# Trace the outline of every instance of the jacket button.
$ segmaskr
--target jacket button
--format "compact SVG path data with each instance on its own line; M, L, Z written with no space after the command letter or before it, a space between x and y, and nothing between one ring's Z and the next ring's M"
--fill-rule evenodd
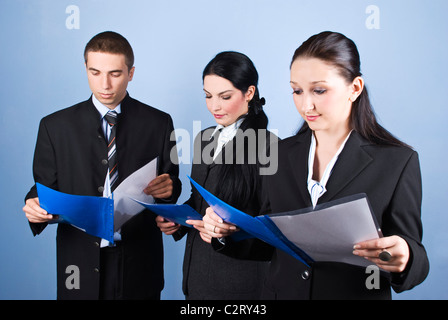
M100 162L104 165L107 165L108 164L108 160L106 159L104 159Z
M306 271L302 272L301 277L303 280L308 280L310 277L310 272L308 270L304 270Z
M98 273L99 272L99 268L95 267L94 270L94 271Z
M103 193L104 191L104 186L99 186L98 188L98 192Z

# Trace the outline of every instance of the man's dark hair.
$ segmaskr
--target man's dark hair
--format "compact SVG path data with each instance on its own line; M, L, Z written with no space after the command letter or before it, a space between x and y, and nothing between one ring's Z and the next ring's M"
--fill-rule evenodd
M87 64L87 54L90 52L99 52L115 54L123 54L125 57L125 62L129 70L133 67L134 63L134 56L132 48L128 41L121 35L115 32L110 31L106 31L98 34L91 39L87 44L84 51L84 59Z

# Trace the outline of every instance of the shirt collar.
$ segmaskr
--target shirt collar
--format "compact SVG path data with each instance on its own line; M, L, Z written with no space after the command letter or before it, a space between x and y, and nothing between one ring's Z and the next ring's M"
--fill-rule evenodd
M220 131L220 135L221 135L224 137L233 137L236 133L237 130L243 122L245 118L244 116L233 123L225 127L223 125L219 124L218 124L210 137L210 139L214 136L216 132Z
M308 159L308 177L307 182L308 190L310 194L313 206L314 208L316 205L319 197L321 197L326 191L326 185L329 179L339 155L342 151L353 130L351 130L341 145L336 153L328 164L320 181L316 181L312 179L313 174L313 170L314 160L316 148L316 140L313 131L312 133L311 142Z
M101 103L95 96L96 95L92 95L92 101L94 105L100 114L101 116L101 118L102 120L107 113L108 112L112 110L108 108ZM118 104L113 110L117 112L119 115L121 112L121 104Z
M353 130L351 130L341 145L336 153L331 160L327 166L321 181L319 182L326 186L326 183L332 171L334 165L339 155L342 151L345 145ZM314 132L312 132L311 143L309 152L308 171L308 184L312 179L313 171L314 159L316 148L316 141L315 137Z

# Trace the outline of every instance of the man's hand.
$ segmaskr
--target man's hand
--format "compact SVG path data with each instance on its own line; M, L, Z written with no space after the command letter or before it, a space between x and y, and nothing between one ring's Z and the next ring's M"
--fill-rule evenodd
M169 174L163 174L161 175L160 175L150 182L144 190L145 193L154 197L154 198L165 199L171 197L173 190L173 182L170 177Z
M171 235L175 233L180 227L180 225L173 222L171 222L167 220L163 217L161 216L157 216L155 220L156 220L157 225L160 229L161 231L167 235Z
M27 200L26 199L26 204L23 208L23 212L24 211L29 222L36 223L41 223L48 222L54 218L57 218L52 215L47 213L45 210L40 207L40 205L38 197L34 198L31 198Z

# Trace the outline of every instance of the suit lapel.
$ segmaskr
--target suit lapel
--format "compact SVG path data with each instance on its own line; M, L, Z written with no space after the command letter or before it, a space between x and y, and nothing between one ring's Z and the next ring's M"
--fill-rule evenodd
M291 166L298 188L303 199L307 206L311 206L311 199L307 187L308 163L308 159L309 151L311 140L311 131L309 130L304 134L299 136L296 143L295 147L290 151L288 155Z
M88 112L83 112L79 114L80 118L81 119L79 119L82 124L84 130L91 129L98 131L104 138L104 133L102 129L101 115L100 114L93 103L92 98L92 94L89 99L85 101L86 107L85 111L86 110Z
M107 159L107 144L102 127L101 115L100 114L94 105L91 96L82 106L82 112L77 113L77 120L80 128L79 138L82 141L90 141L84 145L86 149L76 151L79 152L87 152L93 161L91 166L82 169L90 174L95 182L95 186L102 185L107 173L107 166L101 164L101 159Z
M130 142L130 137L127 133L132 127L131 121L133 117L134 110L129 94L127 94L121 103L121 112L118 116L117 130L116 137L117 158L118 168L118 183L115 185L119 185L124 179L126 177L132 173L130 165L128 161L133 157L126 156L133 151L130 148L136 147Z
M373 160L369 154L363 150L362 146L367 143L361 138L357 132L353 131L338 159L334 166L333 171L326 185L327 192L319 199L319 203L330 201L368 166Z
M217 143L217 139L209 140L211 139L211 135L214 129L213 127L206 129L200 133L201 136L196 138L195 143L200 143L200 148L194 147L194 164L195 164L192 168L195 181L203 187L207 178L210 168L215 165L213 161L213 151L216 147Z

